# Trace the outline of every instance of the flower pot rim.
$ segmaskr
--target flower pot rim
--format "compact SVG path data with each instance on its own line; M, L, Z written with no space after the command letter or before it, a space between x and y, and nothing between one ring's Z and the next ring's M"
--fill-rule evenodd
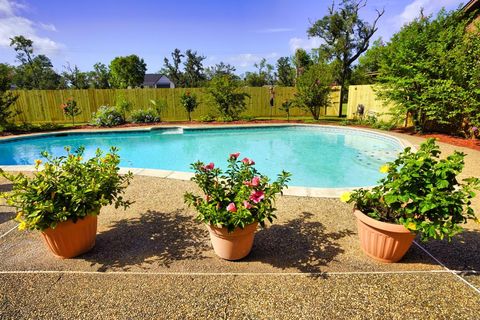
M48 227L48 228L39 231L42 233L46 234L50 233L54 230L59 228L64 228L68 225L80 223L84 223L88 220L93 219L97 220L98 214L98 213L93 212L86 215L87 216L77 217L77 222L74 222L72 218L68 218L66 221L59 221L56 226L55 228Z
M374 219L365 214L361 211L357 209L355 209L353 213L357 218L358 219L364 223L374 228L379 229L390 232L401 233L406 233L413 234L415 233L411 231L406 228L403 225L399 224L384 222Z
M257 228L258 224L258 222L253 222L253 223L246 225L243 229L239 227L235 228L232 232L228 232L228 229L224 227L220 228L210 224L205 224L210 232L215 233L218 237L225 238L229 238L234 237L241 236L246 233L248 233L255 232Z

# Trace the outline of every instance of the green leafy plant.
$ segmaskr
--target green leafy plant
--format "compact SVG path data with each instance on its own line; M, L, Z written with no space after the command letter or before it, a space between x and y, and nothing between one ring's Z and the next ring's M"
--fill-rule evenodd
M82 113L81 109L77 106L77 102L71 97L67 99L67 102L61 105L62 110L65 115L72 118L72 124L74 127L75 123L75 116L76 116Z
M168 104L165 100L159 99L151 99L150 102L157 113L157 114L160 119L159 121L161 120L161 116L162 112L168 108Z
M191 113L198 107L199 103L198 103L196 95L192 94L188 91L187 91L180 96L180 102L188 114L188 120L191 121Z
M203 122L212 122L216 120L216 119L215 115L213 115L209 113L210 114L205 115L200 117L200 121Z
M382 167L380 171L388 175L379 181L379 185L370 190L358 189L343 195L341 199L346 202L355 204L355 208L367 215L380 221L401 224L412 231L420 234L423 241L431 239L449 239L463 230L458 224L465 223L469 218L478 221L471 206L471 200L475 195L474 190L480 188L480 180L476 178L466 178L461 184L457 180L457 175L461 173L464 166L464 154L456 151L444 159L439 158L441 152L433 139L428 139L417 152L412 152L410 148L406 148L395 161L388 163Z
M331 86L333 79L331 67L325 64L314 64L310 68L297 78L296 85L296 91L294 101L295 105L311 114L314 120L319 120L321 108L324 108L324 114L326 114L326 109L330 104L330 100Z
M246 103L245 98L250 96L249 94L240 91L241 84L235 77L228 75L220 75L215 77L211 80L207 89L212 101L212 104L215 106L222 117L229 117L236 121L239 117L240 113L246 109Z
M152 108L149 108L145 110L136 110L131 113L132 122L137 123L151 123L160 122L160 116L156 110Z
M98 126L106 127L110 127L123 124L125 123L125 119L123 115L116 107L108 106L100 106L97 112L93 113L92 118L92 124Z
M133 105L131 102L120 96L117 98L116 105L116 110L122 113L123 119L127 120L127 113L128 113L132 110L133 106Z
M290 100L286 99L282 104L280 108L282 111L286 112L287 116L287 121L289 121L290 115L290 111L292 107L293 102Z
M73 154L67 146L67 156L54 157L46 151L41 154L46 160L43 170L38 170L43 161L36 159L36 166L37 170L32 178L28 177L23 174L14 175L8 174L0 169L0 175L12 182L13 186L12 191L0 194L6 199L8 204L17 208L18 212L16 219L19 223L19 229L40 230L56 227L58 223L71 219L75 222L88 215L98 215L101 207L112 204L116 207L127 208L131 203L122 196L132 177L132 172L122 176L118 174L120 159L116 148L112 147L109 153L103 155L101 150L97 150L94 158L83 161L84 148L78 148Z
M246 158L238 161L239 153L233 153L228 160L228 168L224 174L222 170L214 167L214 163L206 164L199 161L191 165L195 171L195 175L192 179L200 188L204 192L204 197L188 192L184 195L185 202L196 209L198 213L197 220L214 226L227 228L230 233L237 227L243 228L253 222L259 222L261 226L265 226L265 220L272 222L275 217L274 201L277 193L281 193L289 179L290 173L283 171L279 174L277 180L270 183L269 178L261 174L255 169L253 160Z

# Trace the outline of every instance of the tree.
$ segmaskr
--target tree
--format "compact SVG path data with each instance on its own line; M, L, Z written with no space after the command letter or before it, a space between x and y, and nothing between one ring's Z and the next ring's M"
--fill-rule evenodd
M206 68L205 72L207 80L211 80L212 79L216 76L220 76L227 75L239 78L235 75L235 71L236 71L235 67L229 64L225 64L224 62L220 62L219 64L215 64L214 66L208 67Z
M9 119L17 113L9 108L15 103L19 96L8 90L10 90L12 83L14 68L6 64L0 63L0 133L3 127L7 124Z
M63 109L63 113L67 116L72 118L72 125L75 126L75 118L76 116L81 114L81 109L77 106L77 102L71 97L69 98L68 98L66 103L62 104L61 107Z
M12 46L17 53L16 58L22 64L16 68L14 80L15 85L19 88L24 89L56 89L60 83L60 76L53 70L53 66L49 58L44 55L34 56L33 41L22 36L16 36L10 39L10 46Z
M345 99L347 91L346 85L351 77L351 66L360 56L364 52L368 49L370 40L377 30L377 22L384 13L384 10L376 10L377 14L372 24L370 24L359 17L359 10L367 5L366 0L341 0L340 6L336 9L334 2L329 8L329 14L318 20L307 30L309 37L320 37L324 42L319 49L320 55L330 61L334 62L338 69L336 72L336 81L341 86L339 116L342 116L342 104Z
M169 79L174 83L176 87L184 87L184 80L183 73L180 69L181 61L184 56L177 47L171 54L172 58L172 65L168 59L169 58L164 58L164 68L160 71L162 74L166 74Z
M294 86L295 74L295 70L292 66L289 58L287 57L281 57L277 60L277 64L276 66L277 70L277 74L278 84L281 86L288 86L286 87Z
M21 89L32 89L51 90L59 88L61 76L54 71L53 66L49 58L44 55L39 55L32 59L32 65L28 64L22 64L15 69L14 84Z
M0 91L5 91L10 90L11 87L13 83L13 78L15 70L14 67L4 63L0 63Z
M122 57L117 57L112 60L110 64L110 73L111 77L110 81L112 86L116 88L121 88L138 87L143 83L146 70L146 65L143 59L140 58L136 55L133 54L128 56Z
M432 128L458 132L463 129L467 130L472 126L480 126L480 59L480 32L466 33L466 27L468 20L458 11L447 12L442 9L435 18L421 16L402 28L391 40L386 46L382 55L378 79L382 89L377 91L378 96L394 103L396 112L411 115L417 130L422 131L427 131Z
M33 87L38 89L39 85L39 77L38 69L37 71L33 62L34 57L33 50L33 41L22 36L17 36L10 38L10 46L14 48L15 52L17 53L16 58L21 63L24 68L28 67L30 72L32 76Z
M268 64L265 58L262 58L260 62L254 64L254 67L258 69L256 72L247 72L245 77L245 81L248 86L257 87L268 85L274 85L275 79L273 72L274 68L271 64Z
M376 77L379 73L381 60L385 50L385 44L381 38L374 41L371 47L366 51L364 55L359 58L359 63L353 68L352 75L350 83L359 85L360 84L372 84L376 82Z
M9 123L9 119L14 116L18 114L18 111L14 111L10 109L13 104L15 103L19 96L11 91L0 91L0 131L2 131L5 126Z
M110 88L110 84L109 82L110 76L110 72L108 68L105 64L99 62L93 65L94 70L89 72L90 86L97 89L106 89Z
M191 121L191 113L198 107L198 103L196 95L192 94L191 93L187 91L188 92L183 93L180 98L180 101L182 105L187 112L189 121Z
M295 74L296 78L297 78L302 75L302 73L306 71L313 62L311 58L307 52L303 49L299 48L295 52L293 60L293 63L295 67Z
M319 118L322 106L325 110L326 115L327 108L330 104L330 99L331 85L333 77L331 68L332 67L326 64L314 64L299 77L296 82L296 92L294 98L295 105L304 110L311 113L312 117L317 121Z
M183 74L184 82L184 87L198 87L202 85L206 78L202 61L207 57L198 55L196 51L189 50L185 52L186 56L186 60L184 64L184 76Z
M81 72L77 66L76 65L72 68L68 62L67 65L68 66L64 66L65 70L62 74L63 78L66 80L66 84L71 88L80 89L85 89L89 88L90 84L90 80L89 78L90 74L86 72Z
M246 109L246 103L245 98L250 96L246 93L240 91L241 82L230 75L220 75L213 78L210 82L207 91L210 95L213 103L217 108L221 115L224 119L235 120L239 118L239 114Z

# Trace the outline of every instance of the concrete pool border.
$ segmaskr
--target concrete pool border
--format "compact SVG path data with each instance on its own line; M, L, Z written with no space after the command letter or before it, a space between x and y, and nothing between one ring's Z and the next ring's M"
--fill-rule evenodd
M362 128L343 126L316 124L312 124L283 123L279 124L249 124L241 125L237 124L233 125L181 125L167 126L163 125L144 127L135 127L104 129L85 129L65 130L52 132L0 137L0 141L10 141L66 134L101 133L130 132L145 132L166 129L180 129L184 130L209 129L225 129L237 127L244 128L275 127L311 127L315 128L320 127L340 130L343 131L356 131L386 138L395 141L400 144L403 148L410 147L415 150L413 144L408 141L389 134ZM350 188L322 188L295 186L292 186L284 191L284 195L304 197L337 198L343 193L360 187ZM120 171L122 174L130 171L135 175L181 180L190 180L194 173L186 172L144 168L136 168L122 167ZM1 169L12 172L31 172L35 171L34 165L0 165ZM365 186L362 188L368 188L372 186Z

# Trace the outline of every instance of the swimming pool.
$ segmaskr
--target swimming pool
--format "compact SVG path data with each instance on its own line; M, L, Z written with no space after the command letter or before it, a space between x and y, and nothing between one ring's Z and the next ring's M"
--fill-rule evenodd
M33 164L35 159L40 158L40 152L46 150L55 155L65 155L64 146L75 147L86 146L85 157L92 156L97 148L107 150L112 146L116 146L120 149L121 167L159 169L176 171L191 172L190 164L198 160L208 163L213 161L217 166L225 167L228 154L239 151L242 157L252 158L256 163L257 170L273 178L283 169L292 173L292 179L290 185L323 188L347 188L374 185L382 175L378 169L383 163L393 160L404 147L401 141L393 137L369 131L331 126L282 125L278 126L185 128L153 128L148 130L110 131L58 133L0 140L0 165L26 165Z

